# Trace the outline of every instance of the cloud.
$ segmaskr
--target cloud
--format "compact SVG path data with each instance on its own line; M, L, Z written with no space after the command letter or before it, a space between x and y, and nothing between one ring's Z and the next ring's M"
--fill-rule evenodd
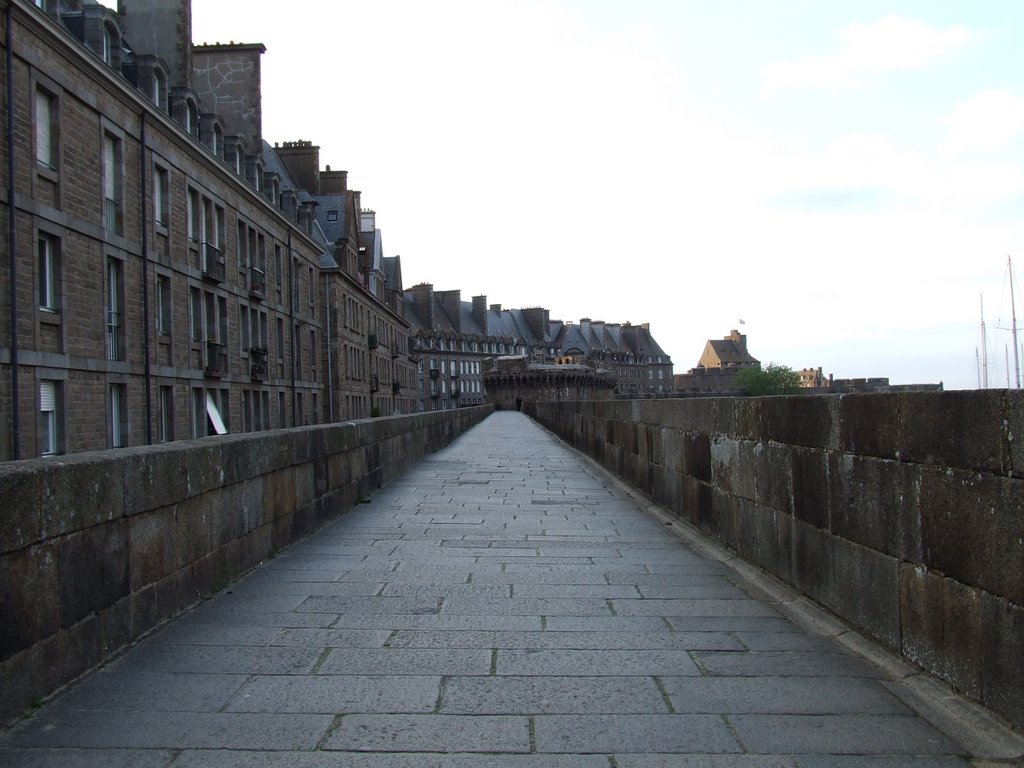
M950 127L942 150L952 154L986 152L1006 149L1024 130L1024 99L1004 90L986 90L978 93L956 107L942 122Z
M840 33L846 44L839 52L830 55L809 57L790 62L774 62L765 67L761 97L767 97L778 91L793 88L822 87L830 89L845 89L864 86L872 76L892 71L921 70L933 60L961 47L970 41L972 35L961 25L939 30L919 21L895 15L890 15L869 25L853 24L843 28Z

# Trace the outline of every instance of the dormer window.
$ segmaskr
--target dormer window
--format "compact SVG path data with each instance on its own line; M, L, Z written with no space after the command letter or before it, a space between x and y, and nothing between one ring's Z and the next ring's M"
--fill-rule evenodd
M194 99L186 98L186 108L183 115L184 121L184 127L187 133L194 136L198 133L198 109Z
M158 69L154 69L153 72L151 97L154 104L159 108L165 107L164 95L166 86L166 79L163 73Z
M214 143L213 152L219 157L223 157L224 147L224 138L223 131L219 125L214 125L213 137Z
M101 56L104 62L113 67L118 65L118 58L117 53L120 46L120 40L117 30L109 23L103 23L102 27L101 44Z

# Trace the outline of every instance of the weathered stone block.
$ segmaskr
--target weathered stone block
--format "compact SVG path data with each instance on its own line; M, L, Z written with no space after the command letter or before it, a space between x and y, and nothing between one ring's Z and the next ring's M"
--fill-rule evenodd
M982 629L981 604L978 590L961 584L918 565L904 563L900 569L901 652L906 657L952 685L966 695L978 699L982 688L981 643Z
M711 443L712 481L714 485L731 494L753 500L756 496L754 465L754 444L748 441L739 441L717 436Z
M237 435L226 438L221 442L221 465L224 471L222 485L231 485L256 477L264 475L291 464L292 460L291 450L292 444L285 436L275 432Z
M777 510L755 503L738 505L739 518L738 522L739 542L738 551L746 559L784 580L789 578L792 570L792 517Z
M997 390L900 393L900 460L974 469L987 472L1005 473L1009 470L1010 459L1004 438L1003 423L1004 418L1003 393Z
M882 458L853 456L849 454L832 454L829 464L829 501L831 512L831 530L839 536L911 562L921 562L921 466Z
M98 458L102 454L90 453L73 456L47 459L39 469L42 488L40 522L43 538L81 530L120 518L124 511L124 464L114 457Z
M174 504L187 498L189 493L185 459L192 447L174 443L128 449L123 452L125 515L131 515Z
M798 447L793 447L791 453L793 514L796 518L818 528L828 529L830 522L829 490L830 486L829 453L823 450Z
M210 437L200 441L191 442L184 458L185 471L187 480L188 497L197 496L222 486L224 479L224 473L221 462L222 456L221 449L217 438Z
M733 434L740 439L758 441L763 432L761 422L761 413L757 398L736 398L733 407L735 420Z
M834 590L834 611L863 632L891 649L898 650L900 645L899 618L899 594L898 559L834 536L831 540Z
M127 548L127 523L121 520L61 537L56 543L59 583L61 628L70 627L86 616L109 607L128 594L129 586Z
M827 530L796 520L793 525L793 547L791 583L802 592L823 605L830 606L836 605L834 579L832 538Z
M3 501L4 512L0 516L0 554L21 549L42 539L41 518L40 514L43 503L42 477L35 462L0 463L0 497Z
M724 492L716 487L712 486L711 495L711 517L708 528L713 535L733 549L738 549L739 529L740 514L738 510L738 504L744 504L753 502L738 502L736 497Z
M897 395L883 394L855 394L839 396L839 440L841 449L854 454L898 459L900 447L900 401Z
M699 480L710 483L712 479L712 464L711 441L708 433L684 433L682 437L683 456L683 467L684 473Z
M770 443L758 442L753 447L753 461L745 467L747 472L753 470L755 490L754 499L760 504L780 511L791 516L793 510L792 452L788 446Z
M185 568L211 551L212 543L212 534L213 506L220 503L221 493L217 491L204 494L181 503L177 505L175 512L174 542L175 546L175 569Z
M1009 458L1009 465L1008 473L1018 478L1024 477L1024 390L1005 392L1003 425L1004 438Z
M736 436L736 408L738 403L742 402L742 398L715 398L713 403L715 423L712 432L719 435Z
M1019 730L1024 730L1024 625L1024 606L982 593L981 598L981 624L986 630L982 633L980 655L982 670L982 703L1004 716Z
M713 515L711 486L694 478L685 476L680 478L681 502L680 515L705 529L710 529Z
M129 588L134 592L166 577L178 566L176 556L176 504L164 508L133 516L128 521Z
M839 445L839 397L819 395L815 396L761 397L755 401L760 413L760 432L756 439L826 449L836 449Z
M0 659L6 659L57 631L60 625L60 612L57 565L55 554L51 546L41 545L0 556Z
M263 477L257 477L224 488L220 494L219 503L211 507L212 519L212 546L217 547L222 546L247 534L263 523Z
M1018 604L1024 604L1024 480L935 468L924 468L921 477L921 513L923 557L926 566L970 585L978 586Z

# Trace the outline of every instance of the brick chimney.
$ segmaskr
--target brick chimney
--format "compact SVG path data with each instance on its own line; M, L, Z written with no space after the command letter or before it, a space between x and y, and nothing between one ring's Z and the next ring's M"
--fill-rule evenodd
M472 303L473 307L472 312L475 319L484 335L488 335L487 297L484 295L472 297Z
M347 171L343 170L334 170L328 165L325 170L320 173L319 184L320 182L320 194L347 194Z
M319 147L310 141L302 140L284 142L275 150L291 176L297 185L311 194L320 194Z
M461 294L460 290L456 289L439 292L442 304L452 323L453 327L457 332L461 332Z
M413 295L414 305L417 313L420 319L428 328L433 329L434 325L434 313L433 288L432 284L426 283L414 286L410 289Z
M546 341L548 336L549 324L549 310L537 307L522 310L525 319L530 330L537 341Z

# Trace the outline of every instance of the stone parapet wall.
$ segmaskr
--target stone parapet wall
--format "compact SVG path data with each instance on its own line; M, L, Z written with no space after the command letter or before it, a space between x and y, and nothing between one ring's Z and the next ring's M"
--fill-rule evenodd
M176 442L156 446L97 452L0 464L0 714L0 723L18 715L27 706L109 657L112 653L354 505L426 453L437 450L486 417L492 407L481 407Z
M607 402L530 403L524 411L676 514L705 530L747 559L806 594L867 635L1024 729L1024 392L982 391Z

